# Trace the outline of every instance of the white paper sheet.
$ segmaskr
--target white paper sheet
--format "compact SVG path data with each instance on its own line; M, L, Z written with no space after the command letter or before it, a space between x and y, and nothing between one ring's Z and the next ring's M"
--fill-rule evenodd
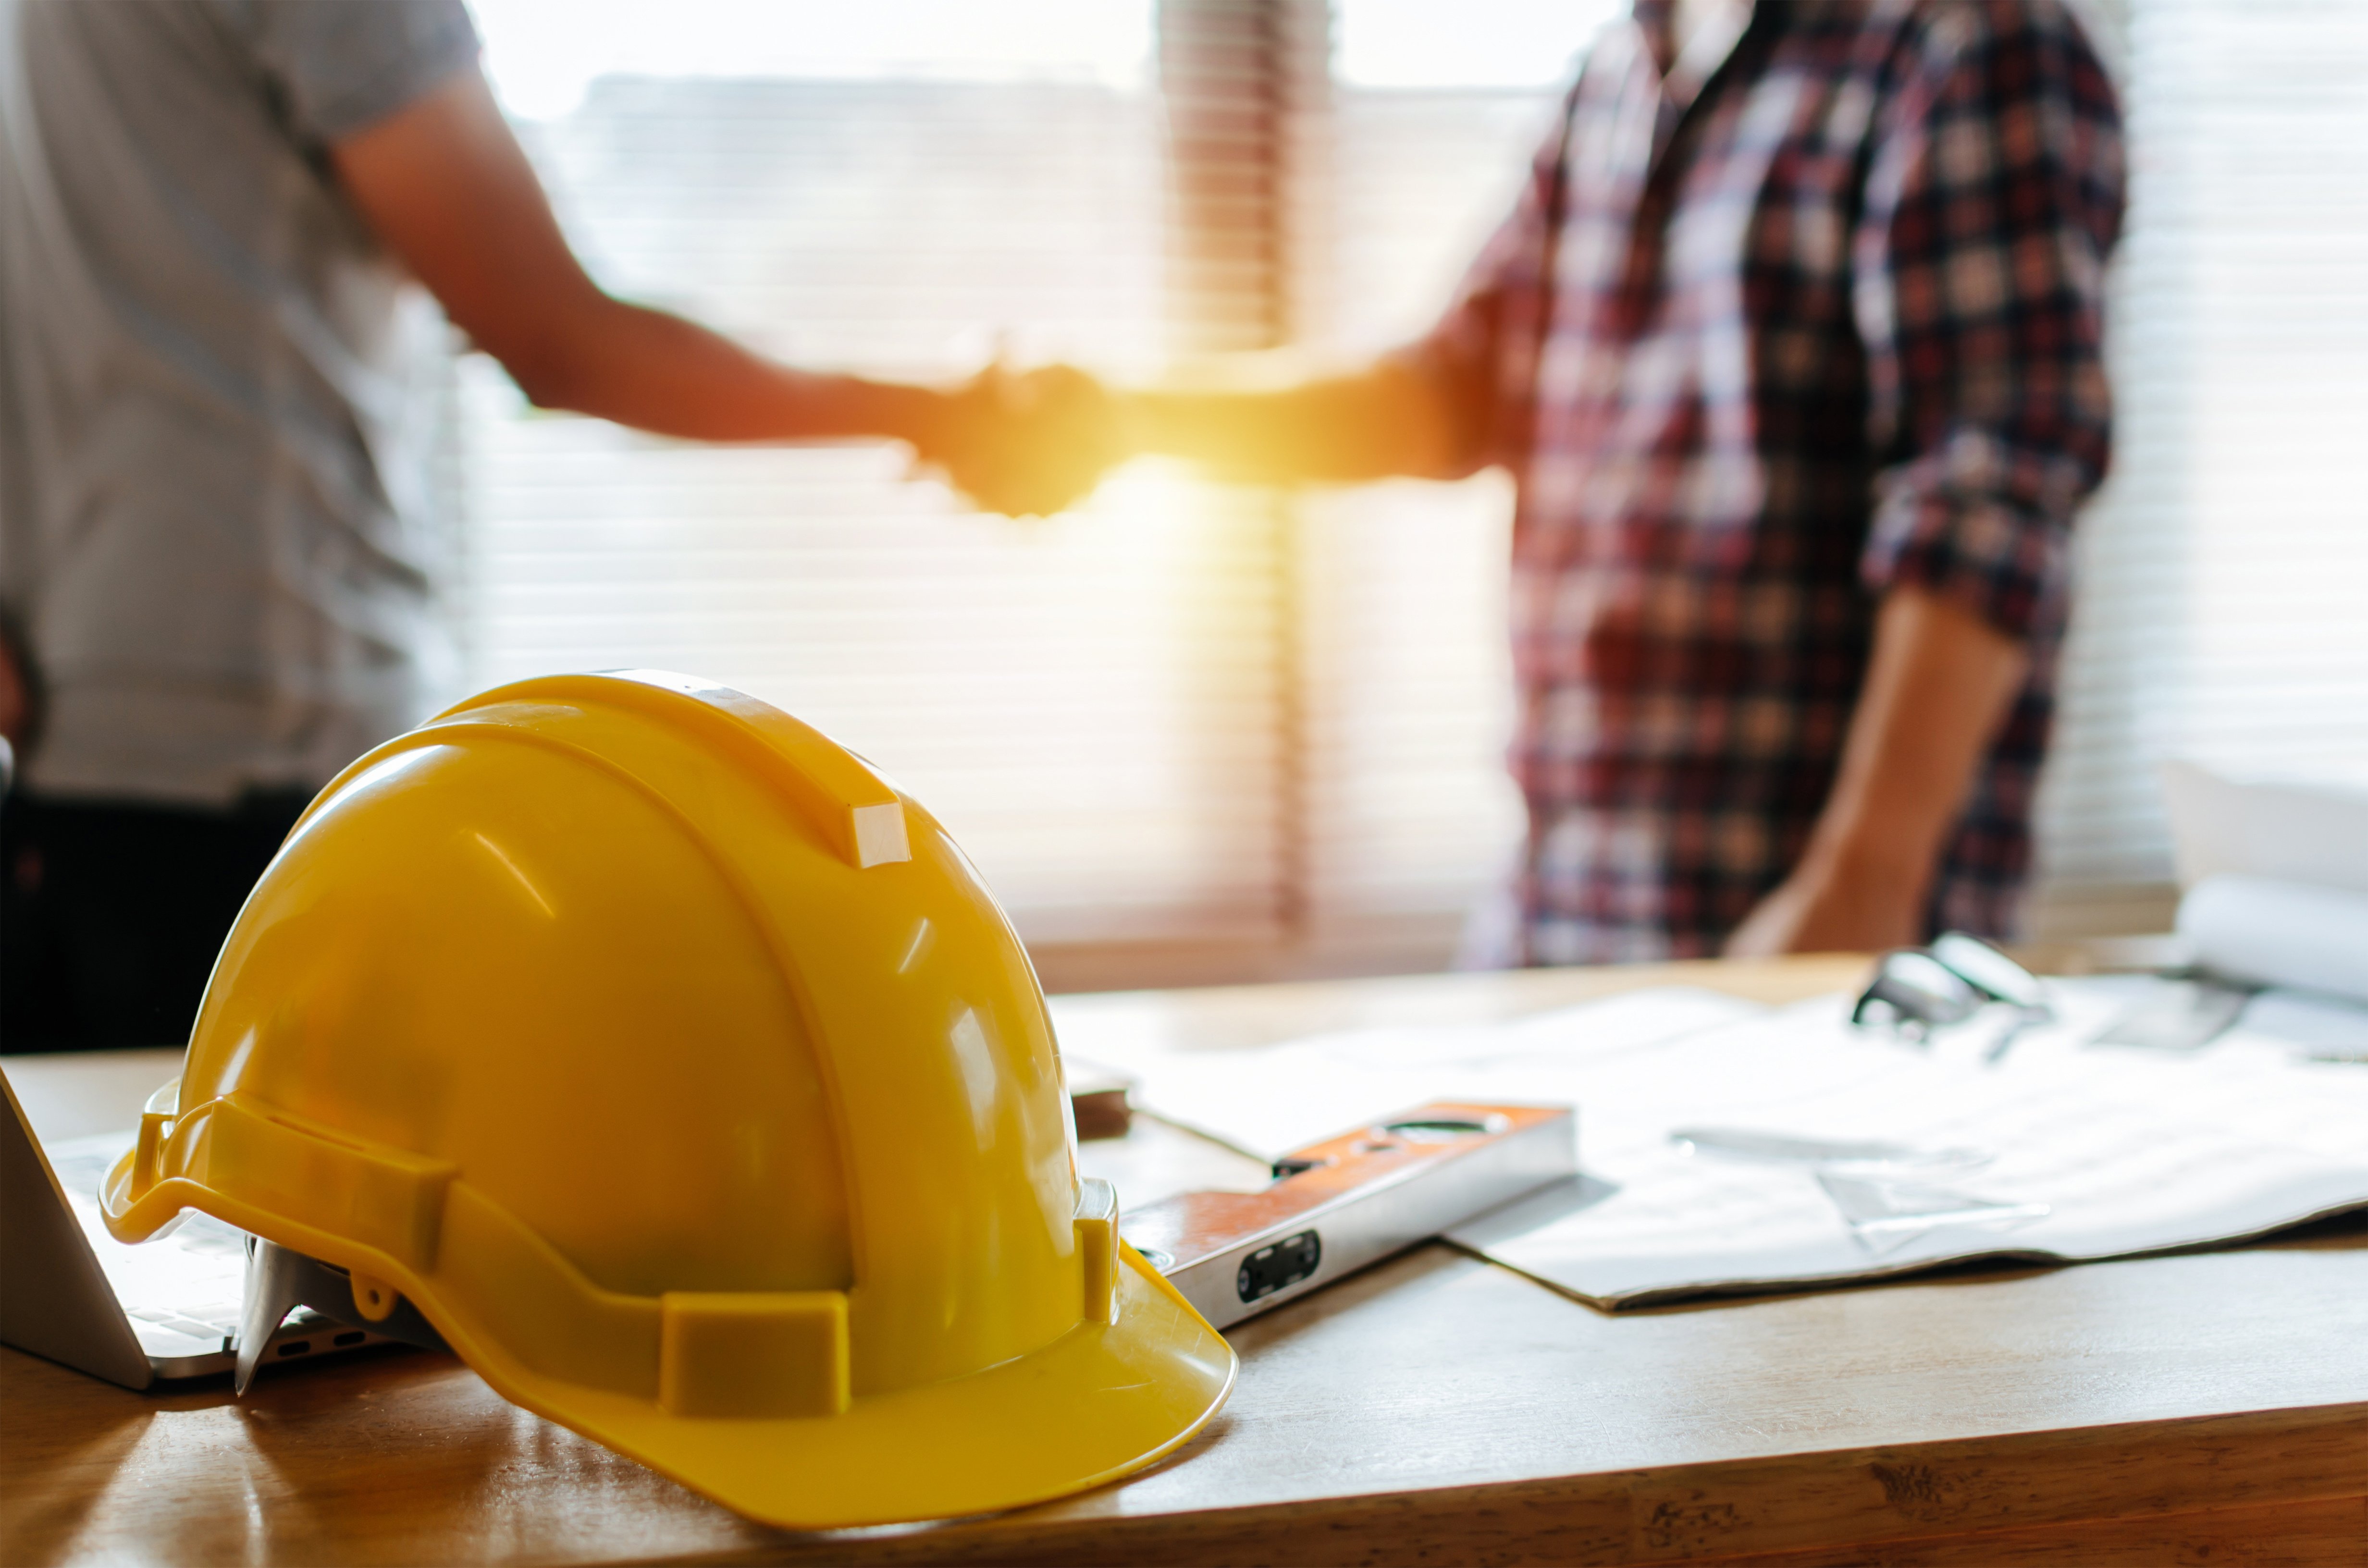
M2189 943L2197 964L2215 975L2239 981L2303 988L2368 1004L2368 892L2221 872L2202 880L2184 893L2176 917L2179 933Z
M1486 1028L1360 1030L1250 1051L1137 1051L1119 1063L1138 1076L1137 1104L1267 1158L1433 1097L1577 1105L1584 1177L1462 1228L1453 1240L1607 1307L1759 1287L1861 1278L1996 1253L2081 1260L2235 1239L2368 1202L2368 1067L2339 1060L2351 1025L2368 1053L2368 1013L2256 1006L2213 1047L2175 1057L2085 1043L2156 983L2137 978L2056 983L2060 1022L2022 1037L2000 1062L1985 1060L2004 1018L1980 1017L1924 1048L1849 1027L1842 997L1769 1011L1700 991L1653 991ZM1816 1139L1881 1140L1925 1149L1979 1148L1992 1156L1973 1168L1873 1169L1744 1161L1673 1144L1671 1130L1705 1125Z
M2244 982L2313 989L2368 1004L2368 778L2330 774L2317 778L2237 778L2190 763L2169 761L2161 769L2183 892L2176 924L2197 965L2213 974Z
M1096 1039L1091 1058L1137 1079L1133 1105L1264 1161L1429 1100L1484 1096L1505 1077L1534 1065L1549 1075L1583 1062L1690 1031L1759 1016L1763 1008L1704 989L1670 987L1624 994L1594 1004L1493 1025L1358 1029L1315 1036L1261 1049L1214 1051L1169 1049L1149 1041Z

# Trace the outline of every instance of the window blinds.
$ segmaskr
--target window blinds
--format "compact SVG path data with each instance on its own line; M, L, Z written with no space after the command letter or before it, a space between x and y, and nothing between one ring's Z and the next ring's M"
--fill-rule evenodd
M2128 0L2123 85L2132 152L2131 209L2114 274L2109 346L2118 406L2114 473L2078 527L2078 579L2060 728L2041 798L2042 929L2167 925L2169 847L2156 768L2167 757L2190 756L2241 772L2320 773L2368 764L2368 9L2348 0Z
M1488 473L1454 485L1406 482L1304 495L1295 506L1302 589L1307 940L1328 967L1435 966L1452 958L1467 909L1501 883L1519 841L1521 812L1502 759L1511 718L1505 599L1511 489L1504 474ZM1447 8L1410 0L1341 0L1336 6L1336 63L1298 286L1300 339L1320 357L1351 360L1405 343L1428 329L1486 238L1508 211L1558 102L1570 61L1617 7L1612 0L1485 0Z
M1512 21L1497 50L1441 51L1440 9L1383 0L1170 0L1162 6L1162 71L1188 255L1232 257L1230 267L1186 274L1187 349L1291 343L1315 360L1358 358L1404 342L1427 327L1473 255L1507 209L1552 107L1563 64L1611 8L1607 3L1529 6L1495 0L1450 23L1449 33ZM1509 718L1503 599L1510 489L1500 474L1453 486L1405 483L1267 498L1280 526L1275 571L1292 612L1278 661L1290 769L1282 780L1287 862L1278 869L1290 971L1434 967L1451 959L1467 908L1502 877L1519 832L1519 805L1500 760ZM1264 289L1263 301L1211 309L1221 297L1203 276ZM1279 231L1263 238L1244 230L1263 212ZM1368 63L1363 73L1326 68L1344 58ZM1224 199L1193 202L1208 187Z
M1511 490L1506 476L1492 472L1456 485L1406 482L1303 496L1296 505L1304 614L1308 882L1314 939L1333 952L1366 952L1376 961L1441 962L1452 953L1464 910L1506 874L1520 829L1520 808L1501 757L1511 718L1505 600ZM1334 92L1327 242L1304 289L1306 337L1343 359L1393 347L1423 332L1511 199L1554 103L1548 93L1342 85Z

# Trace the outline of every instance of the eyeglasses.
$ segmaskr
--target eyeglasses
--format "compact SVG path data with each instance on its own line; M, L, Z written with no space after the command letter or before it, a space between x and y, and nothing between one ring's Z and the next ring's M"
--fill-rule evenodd
M1852 1011L1851 1023L1862 1026L1887 1026L1904 1037L1922 1041L1936 1029L1964 1021L1995 1002L2012 1007L2017 1017L2009 1028L1991 1048L1988 1060L1997 1061L2022 1030L2055 1017L2039 979L1989 942L1954 930L1936 938L1929 948L1899 949L1884 955Z

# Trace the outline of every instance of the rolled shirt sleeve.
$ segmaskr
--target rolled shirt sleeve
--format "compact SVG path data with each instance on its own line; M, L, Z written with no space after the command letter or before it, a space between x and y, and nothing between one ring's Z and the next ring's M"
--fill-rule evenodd
M233 24L263 68L279 85L290 125L301 139L326 146L358 133L426 96L479 58L479 38L462 0L249 0L230 9Z
M2074 511L2102 479L2110 450L2111 403L2101 351L2103 267L2123 214L2123 148L2112 85L2073 21L2056 6L1971 4L1935 8L1905 42L1900 89L1890 100L1853 248L1853 305L1868 356L1872 447L1878 455L1875 503L1860 574L1874 592L1912 583L2021 639L2061 620Z

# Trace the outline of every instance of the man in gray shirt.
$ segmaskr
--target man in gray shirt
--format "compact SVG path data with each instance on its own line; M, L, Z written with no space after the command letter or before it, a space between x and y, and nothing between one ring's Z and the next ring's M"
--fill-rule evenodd
M1091 462L1011 471L997 437L1019 383L992 374L954 393L794 371L681 319L609 298L577 266L476 66L478 40L461 0L0 0L0 736L18 744L19 780L0 824L0 1027L11 1049L183 1039L216 950L244 896L310 794L361 750L416 722L442 671L434 593L442 569L427 465L436 365L450 319L507 367L530 400L680 437L724 440L899 437L1017 510L1053 510L1091 482Z

